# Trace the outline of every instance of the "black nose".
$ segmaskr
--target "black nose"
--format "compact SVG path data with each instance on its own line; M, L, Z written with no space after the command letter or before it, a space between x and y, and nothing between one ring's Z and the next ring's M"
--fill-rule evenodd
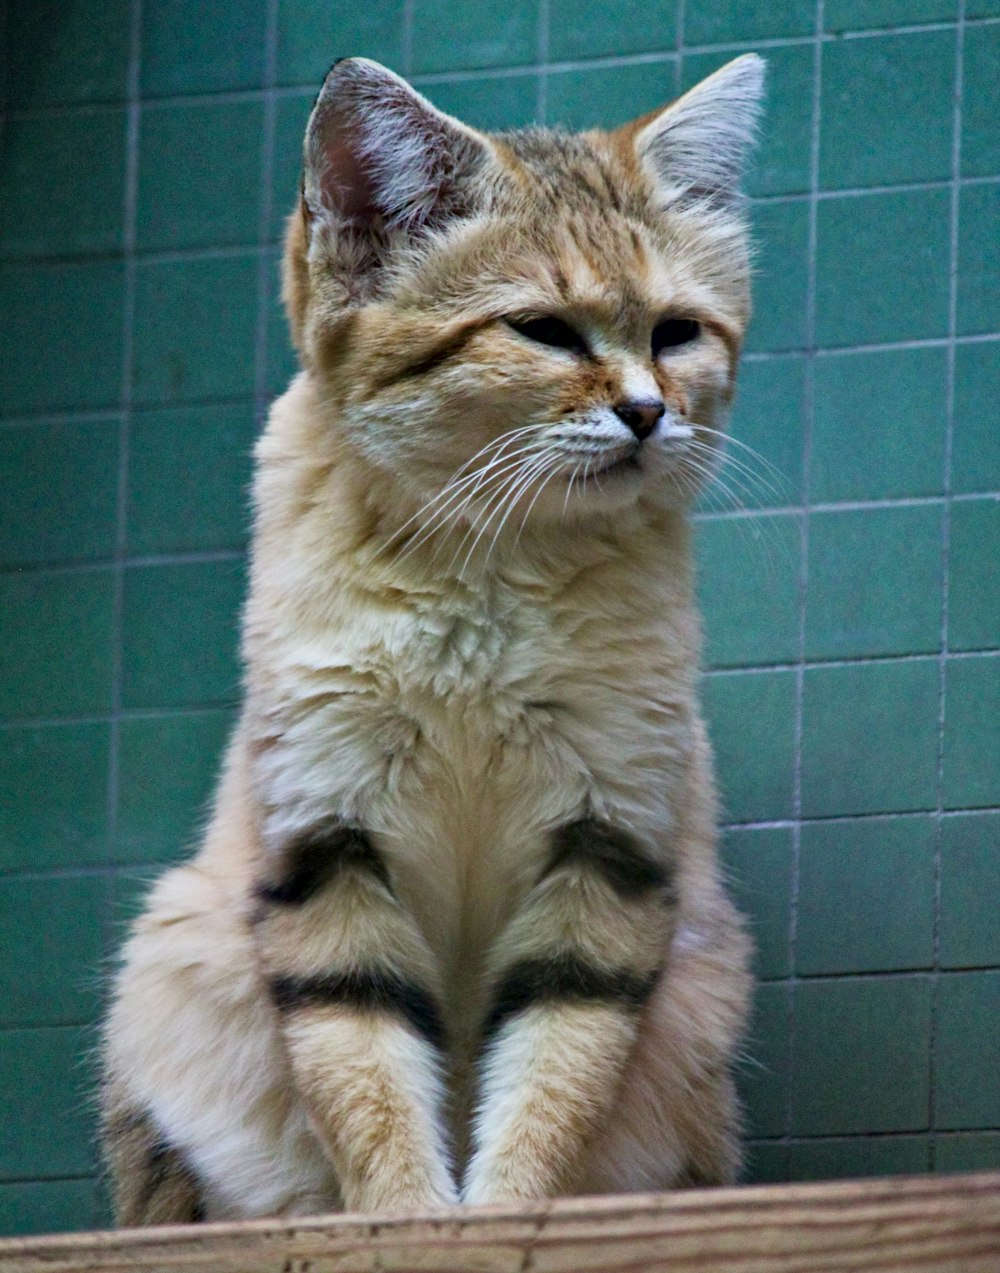
M638 440L642 441L650 435L665 412L665 404L657 399L627 401L614 406L615 413L634 434Z

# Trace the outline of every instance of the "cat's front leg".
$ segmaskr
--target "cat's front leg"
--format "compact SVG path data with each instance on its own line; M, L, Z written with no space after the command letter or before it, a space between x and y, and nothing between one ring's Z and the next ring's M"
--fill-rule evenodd
M479 1068L479 1097L473 1132L473 1149L462 1192L464 1202L481 1203L543 1198L570 1191L579 1172L584 1145L610 1112L621 1075L636 1038L639 1015L662 970L676 911L670 862L624 831L589 817L563 827L553 838L550 865L492 952L492 1007L485 1025Z
M335 1166L345 1206L351 1210L420 1209L457 1201L441 1122L443 1029L435 963L414 921L395 896L385 864L368 835L331 816L290 834L257 890L253 926L266 980L278 1013L295 1082L326 1153Z

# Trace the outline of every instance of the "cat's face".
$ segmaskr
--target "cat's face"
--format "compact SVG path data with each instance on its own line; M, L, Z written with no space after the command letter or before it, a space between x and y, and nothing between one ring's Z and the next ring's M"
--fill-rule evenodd
M332 121L321 100L311 126L313 167L321 184L310 193L308 165L302 228L293 227L289 266L291 308L307 364L321 379L332 422L367 459L426 504L428 519L508 527L533 519L607 513L644 498L669 505L687 502L708 470L732 394L738 354L749 311L747 249L731 172L689 156L688 116L701 131L719 115L718 102L681 110L672 130L658 114L612 134L567 135L541 132L485 138L438 114L394 77L378 86L365 78L359 106L341 86ZM401 178L407 137L423 165L407 187ZM393 165L381 168L370 158L395 145ZM395 111L394 129L379 135L372 125ZM754 97L741 82L741 101ZM755 61L744 67L760 79Z

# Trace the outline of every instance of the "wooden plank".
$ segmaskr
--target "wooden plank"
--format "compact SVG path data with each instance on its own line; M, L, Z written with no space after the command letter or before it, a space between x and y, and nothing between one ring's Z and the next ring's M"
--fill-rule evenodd
M64 1235L0 1240L0 1269L5 1273L397 1273L715 1273L845 1273L919 1270L923 1273L1000 1273L1000 1172L963 1176L906 1178L564 1200L520 1208L455 1209L424 1216L343 1216Z

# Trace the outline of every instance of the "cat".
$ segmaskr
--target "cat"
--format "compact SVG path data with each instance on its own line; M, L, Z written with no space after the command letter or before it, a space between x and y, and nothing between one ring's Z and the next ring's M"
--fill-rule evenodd
M731 1070L748 1007L748 937L719 880L712 761L697 702L699 626L693 603L687 509L717 455L749 312L749 252L739 181L758 115L764 64L752 54L733 61L670 105L611 132L521 131L488 136L442 113L391 71L361 58L334 65L308 122L300 200L287 231L284 296L303 369L274 406L256 452L251 582L244 620L245 697L200 852L160 878L125 948L104 1036L103 1129L120 1224L493 1203L734 1181L739 1170L739 1116Z

